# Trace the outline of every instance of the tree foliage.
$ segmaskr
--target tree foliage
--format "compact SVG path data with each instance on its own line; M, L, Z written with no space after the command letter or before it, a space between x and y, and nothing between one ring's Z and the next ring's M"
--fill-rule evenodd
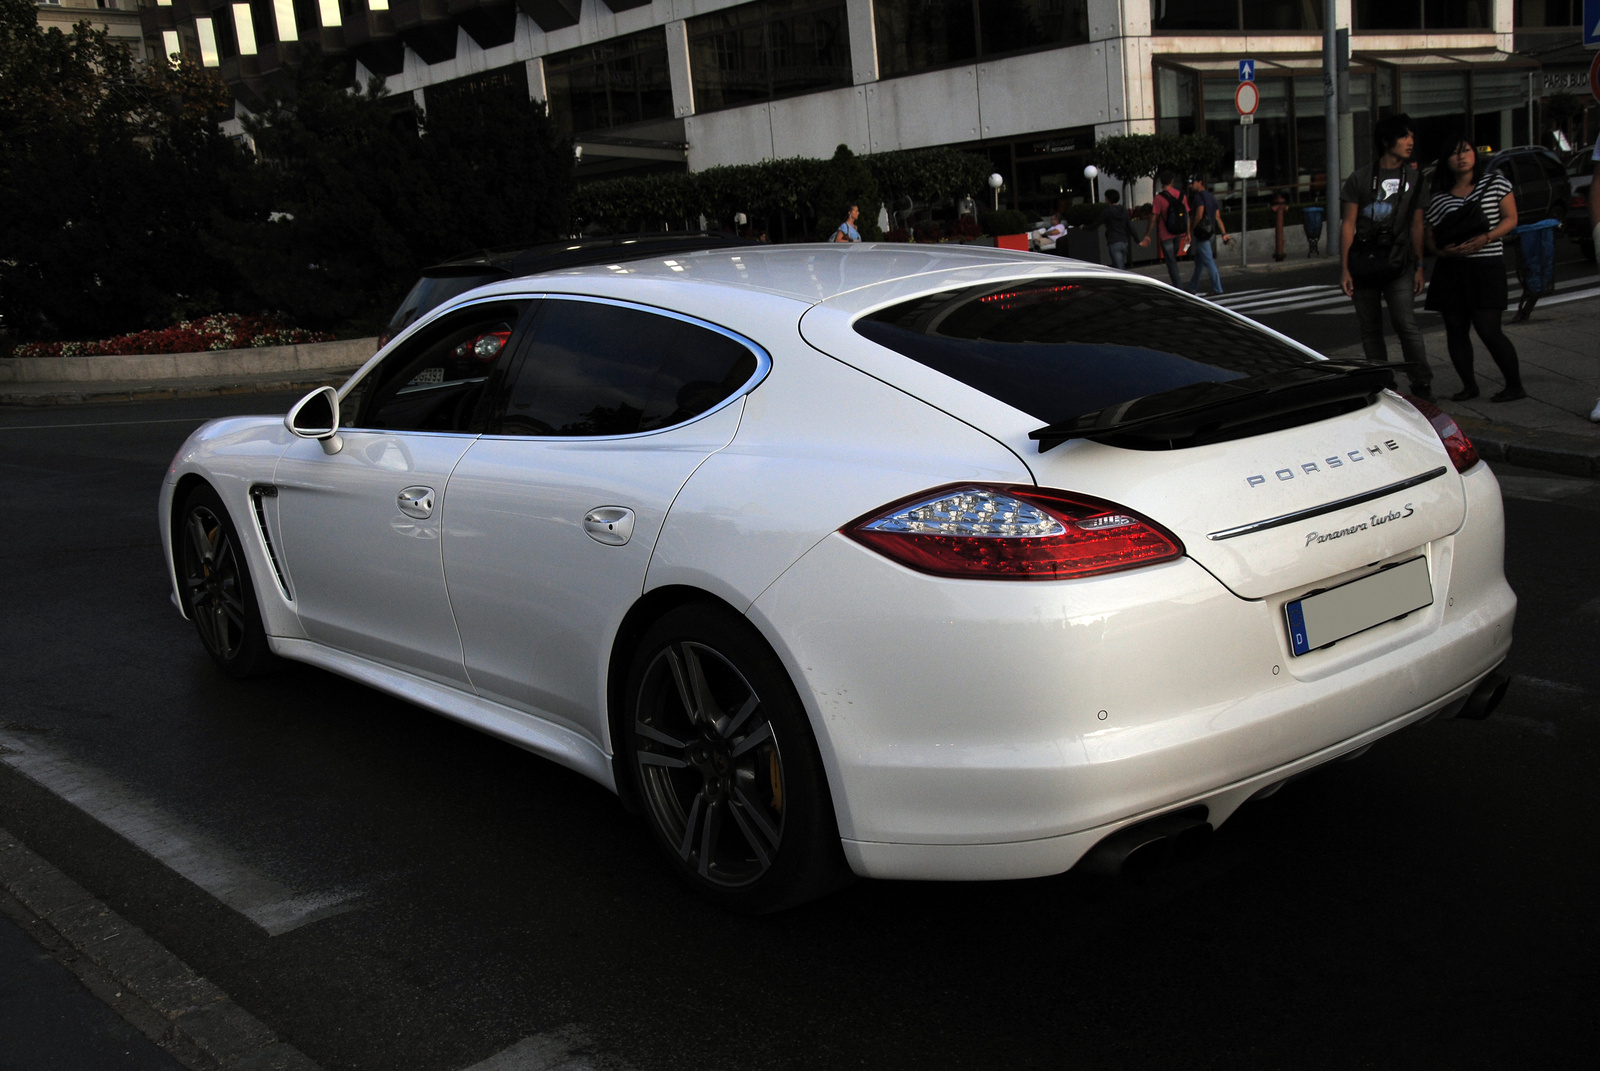
M0 0L0 219L0 316L14 335L67 334L84 337L164 323L189 314L212 310L231 298L235 277L205 248L196 218L196 207L226 202L231 179L245 166L237 148L218 131L216 119L229 100L223 84L201 68L138 64L117 41L81 22L69 33L40 30L29 0Z
M692 174L616 178L585 184L574 193L574 219L586 228L620 232L696 224L702 214L710 225L732 226L736 212L745 214L754 229L765 230L774 241L785 235L791 239L808 240L829 236L843 219L850 202L861 207L859 226L864 238L877 239L877 206L906 197L925 203L982 191L989 168L982 157L947 149L912 150L857 156L842 145L829 160L794 157L753 164L715 167Z
M1126 182L1154 176L1167 167L1181 174L1205 173L1214 170L1226 155L1223 145L1212 136L1200 134L1175 135L1157 134L1113 135L1094 143L1094 160L1101 170Z

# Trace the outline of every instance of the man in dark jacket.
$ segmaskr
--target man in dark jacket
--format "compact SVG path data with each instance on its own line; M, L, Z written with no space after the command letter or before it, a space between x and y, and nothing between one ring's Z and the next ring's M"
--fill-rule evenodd
M1112 266L1119 269L1126 268L1133 239L1131 218L1127 207L1120 204L1120 192L1114 189L1107 189L1104 195L1107 204L1100 217L1104 225L1107 250Z
M1348 176L1341 190L1341 287L1354 301L1365 359L1374 364L1389 363L1383 323L1383 305L1387 303L1390 321L1398 337L1412 394L1431 400L1432 373L1414 313L1414 299L1426 286L1421 260L1424 199L1419 171L1411 161L1415 136L1408 116L1399 113L1378 121L1373 133L1378 159Z

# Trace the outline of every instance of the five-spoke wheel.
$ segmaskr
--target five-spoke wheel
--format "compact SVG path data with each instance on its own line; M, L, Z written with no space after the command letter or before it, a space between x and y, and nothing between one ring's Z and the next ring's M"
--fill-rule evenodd
M844 872L826 781L808 723L781 664L745 621L714 607L694 603L671 612L648 631L633 661L624 734L639 795L657 838L692 884L724 905L746 911L771 911L829 890Z

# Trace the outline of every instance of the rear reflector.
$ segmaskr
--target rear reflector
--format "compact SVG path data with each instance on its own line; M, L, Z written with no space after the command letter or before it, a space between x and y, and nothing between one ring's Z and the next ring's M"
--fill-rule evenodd
M1451 417L1432 403L1407 395L1401 395L1429 421L1442 441L1456 470L1463 473L1480 461L1478 452L1470 440Z
M893 504L840 530L846 536L912 569L938 576L979 579L1045 580L1077 578L1138 567L1178 558L1185 552L1178 538L1142 516L1113 504L1085 496L1024 485L961 484L929 491Z

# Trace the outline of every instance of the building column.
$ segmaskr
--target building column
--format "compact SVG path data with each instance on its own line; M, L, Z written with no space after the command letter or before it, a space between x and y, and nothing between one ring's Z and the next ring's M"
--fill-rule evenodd
M684 118L694 114L695 108L690 70L686 20L676 20L665 24L667 55L675 117Z
M852 61L853 84L858 85L879 80L879 72L875 40L875 20L873 0L847 0L848 35Z

